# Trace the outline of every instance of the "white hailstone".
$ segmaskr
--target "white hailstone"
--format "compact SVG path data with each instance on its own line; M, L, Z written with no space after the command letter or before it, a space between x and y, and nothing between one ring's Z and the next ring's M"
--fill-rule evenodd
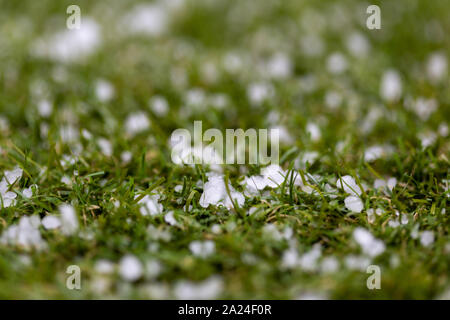
M83 138L87 140L91 140L93 136L92 135L87 129L82 129L81 134Z
M225 71L229 73L237 73L242 70L243 65L244 63L243 59L239 54L231 52L229 52L224 55L222 62L222 65Z
M258 83L254 83L250 84L247 88L247 95L248 99L253 106L259 106L265 101L273 97L275 92L273 87L270 83L260 82Z
M160 5L156 4L145 4L135 6L131 11L127 13L122 21L122 24L127 31L131 33L142 34L150 36L158 36L165 32L167 28L168 22L168 14L164 7Z
M447 124L445 123L441 123L438 128L438 133L443 137L447 137L449 133L449 129Z
M267 186L274 188L279 186L284 182L286 174L288 174L278 165L276 164L272 164L268 166L261 169L261 173L265 180Z
M52 114L53 108L52 103L47 100L41 100L38 104L37 106L39 115L42 117L46 118L50 116Z
M174 187L174 191L178 193L182 192L183 188L183 185L177 185Z
M125 130L128 135L133 136L141 132L146 130L150 127L150 123L148 119L146 114L142 112L137 112L130 114L125 121Z
M140 212L143 216L150 215L152 216L155 215L162 213L163 209L163 206L158 201L160 197L159 195L146 195L137 203L141 205Z
M371 259L367 257L363 256L347 255L344 261L347 268L351 270L358 270L364 272L366 272L367 267L371 264Z
M301 256L299 260L299 264L302 269L306 271L312 271L316 270L317 266L317 261L321 256L321 248L320 244L317 244L313 246L313 248Z
M313 142L320 140L321 136L321 132L320 127L316 124L311 122L306 125L306 131L307 133L310 137Z
M67 176L63 176L61 179L61 182L69 186L71 186L72 182L71 178Z
M274 224L268 223L270 224L266 224L263 228L263 234L269 238L276 241L279 241L283 239L283 236Z
M285 126L280 125L277 125L270 127L270 131L275 130L279 131L278 132L279 141L284 144L289 145L290 145L295 141L289 131Z
M347 37L346 41L346 45L348 50L353 56L358 58L367 56L368 53L370 49L370 44L366 37L361 33L359 32L353 32Z
M185 97L186 104L189 106L196 107L201 107L205 105L206 101L206 96L204 90L200 88L194 88L187 91Z
M229 96L223 93L215 93L217 94L212 94L209 99L211 106L213 106L215 109L222 110L229 104Z
M430 131L426 131L428 132L423 132L418 134L418 138L421 142L422 148L424 149L428 147L433 145L435 143L437 136L434 132Z
M42 224L45 229L50 230L59 228L61 226L61 222L59 218L58 217L49 215L49 216L44 217L42 220Z
M221 277L217 276L211 276L211 277L199 283L195 283L188 281L181 281L176 284L174 288L174 295L176 299L183 300L203 300L216 299L222 293L223 289L223 281Z
M429 247L433 244L435 239L434 232L432 231L426 230L428 231L423 231L420 235L420 242L423 246L428 247Z
M358 213L359 213L364 209L364 205L361 199L357 196L349 196L345 198L345 204L346 208L353 212Z
M406 214L402 214L401 217L401 224L404 225L408 224L409 220L408 215Z
M271 78L278 79L283 79L287 78L291 76L293 67L291 61L287 55L283 53L279 52L272 56L266 65L266 71Z
M290 248L284 251L282 257L281 266L284 268L289 268L287 269L294 268L298 265L299 261L299 256L296 248L294 247L290 247Z
M326 273L333 273L337 271L339 267L339 263L337 259L335 257L331 256L323 258L320 267L321 272Z
M70 143L77 142L79 137L79 134L78 129L71 125L64 125L62 126L61 126L59 131L61 139L64 143Z
M343 100L342 96L339 92L331 90L329 91L327 91L325 95L325 104L328 108L332 109L336 109L341 105Z
M211 226L211 232L215 234L220 234L221 232L221 228L219 224L215 224Z
M362 191L358 185L353 177L349 175L345 175L339 179L337 183L337 187L344 190L346 193L357 196L357 195L361 195Z
M171 211L166 214L165 213L164 220L164 221L170 225L174 226L177 225L177 222L174 216L174 212L172 211Z
M158 96L158 95L151 98L150 103L151 110L158 116L164 117L163 116L167 115L167 114L169 110L169 106L167 100L162 96Z
M95 93L98 100L102 102L107 102L111 100L114 96L115 95L115 91L113 85L109 82L105 80L101 79L96 82L95 87Z
M130 162L132 159L132 153L129 151L125 151L121 153L120 157L122 162L126 164Z
M31 186L25 189L23 189L22 193L24 197L28 199L32 197L33 196L33 192L32 187L37 188L36 184Z
M17 181L21 179L23 172L24 171L20 168L18 167L14 169L9 171L4 171L4 177L9 185L11 185L15 183Z
M322 55L324 51L325 47L324 43L320 37L314 34L308 34L300 39L300 44L302 51L306 56L313 57L318 57Z
M397 184L397 179L394 177L392 177L387 180L387 187L392 191Z
M137 280L142 276L143 272L143 268L142 264L138 258L133 255L129 254L121 258L121 259L119 263L119 273L122 279L126 281L132 282Z
M210 204L215 205L223 205L228 208L233 208L233 203L234 202L240 207L242 207L245 201L245 197L241 193L237 191L229 184L230 196L227 192L223 175L212 175L208 177L208 180L203 187L203 192L200 198L199 205L206 209ZM233 202L231 201L232 198Z
M329 56L326 63L327 63L327 69L330 73L335 74L340 74L347 70L348 64L347 60L344 55L338 52L335 52Z
M433 113L438 109L438 104L437 100L432 98L428 99L422 97L418 97L415 101L412 106L413 110L422 121L426 121L431 115Z
M382 77L380 88L380 94L383 99L389 102L396 102L401 98L402 94L402 81L399 73L395 70L387 70Z
M84 17L79 29L66 30L58 32L51 37L46 39L40 39L35 42L33 48L33 53L41 57L47 57L53 60L67 63L80 61L93 53L99 46L101 42L101 33L99 25L91 18Z
M71 235L75 233L78 229L79 225L78 218L74 208L70 205L66 204L62 204L64 205L59 206L59 211L61 215L60 219L61 223L61 232L65 235Z
M364 157L365 161L370 162L374 161L383 157L387 155L390 152L384 146L380 145L376 145L369 147L365 150Z
M442 53L437 53L439 52L431 54L428 58L427 65L428 66L426 66L428 78L433 82L437 83L438 82L444 80L447 74L447 70L448 66L446 56Z
M112 145L110 141L104 138L99 138L97 141L97 143L101 151L104 155L108 157L112 156L113 152L113 148Z
M33 218L36 216L28 217L25 216L20 218L19 223L10 226L5 230L3 232L0 238L0 243L4 245L11 245L20 247L27 250L32 249L42 250L47 248L47 244L42 238L40 232L38 228L40 223L38 223L39 217Z
M389 220L388 225L389 227L394 228L398 228L396 227L400 226L400 221L399 223L398 219L392 219L394 220Z
M192 241L189 245L189 248L193 255L197 257L204 258L206 258L211 255L215 252L215 243L211 240L202 241L194 240L196 241Z
M156 278L163 270L163 266L158 260L154 259L149 259L151 260L146 261L145 266L145 273L146 277L151 278Z
M364 254L365 254L371 257L375 257L379 255L385 251L385 246L384 242L380 240L375 238L367 229L361 227L357 227L353 233L353 237L360 246Z

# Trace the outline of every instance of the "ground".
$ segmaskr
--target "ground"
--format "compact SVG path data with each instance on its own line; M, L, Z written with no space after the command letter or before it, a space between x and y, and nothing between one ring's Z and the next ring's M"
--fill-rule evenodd
M449 142L450 99L448 61L450 50L450 2L433 0L372 1L381 8L381 29L369 29L366 24L368 3L357 1L206 1L177 0L156 2L118 1L1 1L0 19L0 221L0 299L147 298L302 299L313 298L350 299L434 299L450 297L449 172ZM180 165L171 161L170 134L178 128L192 129L195 120L203 121L203 129L272 128L280 129L280 160L268 168L255 164L213 166L208 164ZM73 3L81 9L81 29L67 29L67 9ZM255 176L264 180L265 188L250 190ZM75 278L80 271L80 289ZM222 203L213 197L222 194ZM234 201L226 201L230 192Z

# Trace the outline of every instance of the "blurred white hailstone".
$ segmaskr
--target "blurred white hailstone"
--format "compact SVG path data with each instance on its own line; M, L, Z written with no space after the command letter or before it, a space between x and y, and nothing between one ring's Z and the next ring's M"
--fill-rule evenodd
M146 130L150 127L150 123L148 119L146 114L142 112L137 112L130 114L125 121L125 130L128 135L133 136Z
M362 201L359 197L355 196L349 196L345 198L345 204L346 208L353 212L358 213L359 213L364 209L364 205Z
M438 104L437 100L432 98L428 99L422 97L418 97L415 101L412 106L413 110L418 116L422 121L426 121L431 115L433 113L438 109Z
M327 69L330 73L335 74L340 74L347 70L348 64L347 60L344 55L338 52L335 52L328 57L327 62Z
M36 190L37 189L37 185L33 185L27 188L23 189L22 193L24 197L29 199L30 198L33 196L33 188L32 190L33 186Z
M393 70L387 70L382 77L380 88L380 94L383 99L389 102L396 102L401 98L402 94L402 81L400 75L397 71Z
M335 91L327 91L325 97L325 103L327 107L331 109L335 109L339 107L342 103L343 99L341 94L339 92Z
M194 283L190 281L181 281L176 284L174 288L174 295L176 299L183 300L199 300L216 299L222 293L223 289L223 281L221 277L217 276L211 276L211 277L199 283Z
M167 114L169 110L169 106L167 101L163 96L159 96L157 95L153 97L152 97L150 101L150 105L152 110L157 116L162 116L160 117L167 115Z
M50 101L46 100L41 100L38 104L37 106L39 115L42 117L46 118L50 116L52 114L53 108L53 107Z
M347 37L346 41L346 45L348 50L353 56L358 58L367 56L368 53L370 49L370 44L366 37L361 33L359 32L353 32Z
M61 223L61 232L66 235L71 235L75 233L78 229L79 225L78 218L74 208L70 205L66 204L64 204L59 207L59 210L61 215L60 219Z
M233 204L230 198L231 197L236 204L240 207L242 207L245 201L244 197L241 193L237 191L229 184L230 196L228 195L225 184L223 175L212 175L208 177L208 180L203 187L203 192L200 198L199 205L206 209L210 205L222 205L228 208L233 208Z
M360 188L353 177L348 175L345 175L339 179L337 183L337 187L344 190L345 192L356 196L361 195L362 192Z
M393 150L392 146L386 145L376 145L369 147L365 150L364 155L364 160L368 162L371 162L381 158L383 158L389 155L393 152Z
M189 248L193 255L197 257L204 258L206 258L211 255L215 252L215 244L214 242L210 240L202 241L194 240L196 241L192 241L189 245Z
M288 56L286 54L279 52L272 56L266 65L266 71L269 77L276 79L284 79L289 77L292 73L293 68L292 63Z
M159 195L147 195L137 202L141 205L140 212L143 216L150 215L156 215L162 213L163 209L163 205L158 202L159 198Z
M385 251L385 246L384 242L380 240L375 238L367 229L361 227L357 227L353 233L353 237L360 246L364 254L368 255L370 257L375 257L379 255Z
M49 215L43 218L41 223L45 229L50 230L59 228L61 226L61 222L59 218L58 217Z
M247 96L251 104L255 106L259 106L260 105L265 101L273 97L275 92L273 87L270 83L260 82L258 83L254 83L250 84L247 88Z
M97 260L94 266L94 269L97 273L106 275L108 274L112 274L114 271L115 267L114 263L109 260L103 259L99 259L101 260Z
M64 143L73 143L78 141L79 136L79 132L77 128L76 129L73 125L67 124L69 125L65 125L61 126L59 131L61 139Z
M158 36L165 32L167 28L168 20L168 16L167 12L163 6L158 4L145 4L143 5L138 5L131 9L131 11L126 14L123 19L122 22L123 27L130 33L139 33L151 36Z
M114 96L115 92L114 88L111 83L105 80L101 79L96 82L95 87L95 93L98 100L102 102L106 102L111 100Z
M444 80L447 75L447 71L448 65L446 56L442 53L437 52L432 54L428 57L427 66L426 66L428 78L433 82L436 83L441 81Z
M345 264L348 269L353 270L358 270L364 272L366 272L367 267L371 264L371 259L368 257L363 256L348 255L345 259Z
M322 55L324 51L325 47L324 43L320 37L320 36L313 34L308 34L300 39L300 45L303 53L307 56L312 57L318 57Z
M126 164L130 162L132 160L132 156L133 156L131 152L129 151L125 151L121 153L120 157L122 162Z
M301 256L299 260L299 265L303 270L308 271L315 271L317 267L317 261L321 256L321 248L320 244L315 244L312 248Z
M29 217L25 216L21 217L18 224L14 224L10 226L5 230L3 232L0 238L0 243L4 245L9 245L21 247L21 248L26 250L33 249L42 250L47 248L47 244L42 238L39 230L40 220L39 216L33 216Z
M418 138L421 142L422 148L424 149L428 147L433 145L436 141L437 136L434 132L430 131L426 131L418 134Z
M290 247L290 248L284 251L282 256L281 265L283 268L287 268L289 269L297 267L299 263L299 257L297 249L294 247Z
M168 212L164 217L164 221L170 225L174 226L177 225L177 222L174 216L174 212L172 211Z
M337 259L335 257L331 256L327 257L326 257L322 260L320 268L321 272L326 273L333 273L337 271L339 267L339 263Z
M306 125L306 131L309 136L310 136L311 140L315 142L320 140L321 136L321 132L320 127L316 124L311 122Z
M97 141L97 143L101 151L104 155L108 157L112 156L113 152L113 148L112 145L110 141L104 138L99 138Z
M438 133L443 137L447 137L449 133L449 129L447 124L445 123L441 123L438 128Z
M119 273L123 280L131 282L138 280L142 275L143 273L143 268L142 264L139 259L134 256L134 255L129 254L122 257L122 258L119 263Z
M80 61L93 53L99 46L101 42L101 33L99 25L92 18L83 17L80 29L64 30L57 33L50 37L37 40L33 46L33 53L41 57L47 57L54 60L67 63Z
M433 231L426 230L428 231L423 231L420 235L420 241L422 245L426 247L430 247L434 242L434 235Z
M23 172L23 171L21 168L17 167L15 169L11 170L4 171L4 178L9 186L21 179Z

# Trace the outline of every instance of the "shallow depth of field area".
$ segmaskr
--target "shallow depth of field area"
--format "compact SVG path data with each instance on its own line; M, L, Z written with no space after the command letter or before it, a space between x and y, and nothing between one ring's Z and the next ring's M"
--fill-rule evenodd
M0 0L0 298L9 299L220 299L450 299L449 173L450 67L450 2L434 0L360 1L242 0L98 1ZM201 120L205 129L278 129L280 133L280 162L269 165L177 165L171 159L170 133L179 128L193 129L194 120ZM372 3L381 7L381 30L368 30L366 8ZM73 3L81 7L81 29L68 30L66 8ZM70 290L68 266L79 266L82 288ZM379 268L381 288L370 290L367 285L371 265Z

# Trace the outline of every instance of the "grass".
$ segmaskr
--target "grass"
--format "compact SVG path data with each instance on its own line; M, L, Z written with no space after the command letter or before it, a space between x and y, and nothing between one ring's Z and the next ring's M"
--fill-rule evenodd
M78 1L83 17L90 16L102 27L102 43L82 61L63 63L34 54L33 43L65 28L66 8L75 1L0 1L0 154L0 175L16 167L23 168L23 177L11 188L18 193L15 205L0 209L0 235L23 217L57 215L60 204L72 204L81 224L77 233L67 236L56 230L38 229L49 247L44 252L13 245L0 245L0 297L8 299L141 298L174 298L182 280L198 284L207 279L220 279L221 290L211 298L240 299L290 299L311 296L338 299L432 299L449 296L450 237L448 228L449 138L438 130L450 121L450 95L448 74L439 84L427 78L426 65L429 55L438 51L449 58L450 5L443 1L378 1L382 11L382 30L371 30L365 28L366 10L356 1L266 1L262 3L250 1L187 1L184 8L172 11L166 32L155 37L127 34L118 22L135 4L118 1ZM281 144L281 167L317 176L316 193L308 193L287 178L283 185L247 198L243 208L201 207L199 203L210 166L179 166L172 163L168 141L172 130L192 127L194 120L202 120L205 128L266 128L277 124L285 127L292 140ZM381 268L381 290L367 290L368 273L347 267L349 257L365 257L352 235L356 227L363 227L385 243L385 251L369 261ZM327 184L334 188L338 178L345 175L354 176L359 184L369 186L361 196L364 206L362 213L350 212L343 202L347 195L341 190L327 190ZM144 264L156 260L162 269L133 281L123 280L118 269L122 257L131 253ZM258 72L261 64L279 51L289 56L293 72L283 79L268 78ZM402 98L386 102L380 95L380 81L386 70L395 69L402 76ZM283 267L283 255L291 247L302 257L319 243L322 251L312 270L300 266ZM243 192L243 177L259 173L259 166L223 166L223 170L236 190ZM274 87L274 96L255 108L247 97L248 85L263 81ZM348 34L358 30L371 44L367 56L353 57L345 45ZM143 217L137 198L146 194L158 194L165 213ZM149 118L150 128L132 136L125 129L128 115L141 111ZM408 106L417 98L434 99L439 106L426 119ZM204 259L193 255L188 246L195 240L213 240L216 250ZM326 61L333 52L341 52L349 63L343 74L330 74ZM66 289L66 267L75 264L81 267L82 290ZM300 39L315 34L323 41L323 53L307 55ZM364 150L375 145L390 145L394 152L373 161L365 161ZM108 101L99 100L95 90L98 79L107 80L114 89L114 97ZM165 97L170 107L167 114L161 117L149 107L149 99L157 95ZM375 179L395 177L398 184L390 191L374 189ZM198 88L206 98L199 106L187 104L187 91ZM236 71L229 71L224 59L233 52L245 61ZM114 263L113 273L102 276L95 265L101 259ZM326 107L326 95L336 91L343 99L338 108ZM314 142L305 129L310 122L319 125L322 137ZM339 268L325 273L320 267L326 257L335 257ZM48 100L54 108L48 117L37 112L41 100ZM434 233L434 243L425 247L419 236L428 230ZM63 140L60 129L70 127L76 132L73 141ZM225 108L214 107L214 95L223 94L228 100ZM99 138L107 139L113 148L110 156L98 145ZM301 160L305 152L317 152L317 160L304 164ZM396 211L406 214L409 222L395 226ZM19 194L30 185L38 186L30 199ZM168 225L163 216L172 210L178 225ZM370 222L366 211L381 208L383 213ZM435 134L433 142L423 147L423 135ZM125 151L132 153L129 163L120 158ZM267 230L272 223L282 238ZM283 237L286 228L292 229L292 235ZM377 109L378 119L368 116ZM259 209L249 216L250 208ZM307 88L313 78L313 90ZM75 160L64 164L68 156Z

